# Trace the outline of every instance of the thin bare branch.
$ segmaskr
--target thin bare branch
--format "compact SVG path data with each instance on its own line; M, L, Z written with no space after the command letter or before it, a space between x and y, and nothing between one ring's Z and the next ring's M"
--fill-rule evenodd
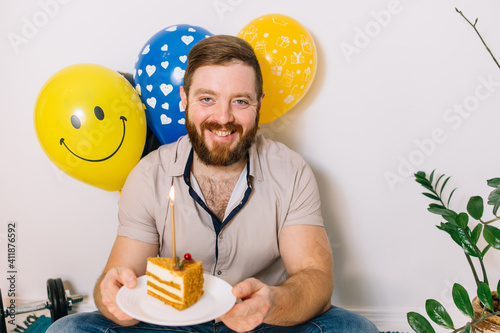
M474 30L479 37L481 41L493 59L498 68L500 68L500 65L490 49L479 32L476 27L477 21L478 23L478 19L477 17L474 23L473 23L463 14L464 13L456 8L455 8L458 13L471 25Z

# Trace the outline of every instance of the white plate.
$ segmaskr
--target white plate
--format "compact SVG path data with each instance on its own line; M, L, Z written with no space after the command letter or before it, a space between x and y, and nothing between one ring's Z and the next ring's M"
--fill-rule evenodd
M232 293L232 287L225 281L211 275L204 273L204 292L198 302L188 308L181 311L174 308L151 296L147 295L147 276L142 276L138 278L138 284L134 289L130 289L124 286L118 291L116 301L121 310L130 316L138 320L149 323L168 326L178 326L195 325L216 319L230 310L235 303L236 298Z

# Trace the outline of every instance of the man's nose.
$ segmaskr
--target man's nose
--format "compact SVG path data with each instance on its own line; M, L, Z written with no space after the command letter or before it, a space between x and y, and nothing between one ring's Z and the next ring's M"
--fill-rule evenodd
M234 117L232 107L230 102L220 102L222 103L218 103L213 116L214 120L222 124L228 123L233 121Z

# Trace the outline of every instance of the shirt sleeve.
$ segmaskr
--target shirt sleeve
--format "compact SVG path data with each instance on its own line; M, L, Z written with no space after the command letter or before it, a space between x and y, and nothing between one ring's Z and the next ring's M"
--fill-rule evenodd
M301 162L296 169L292 185L293 186L290 203L284 226L295 225L311 225L324 226L321 210L321 206L319 192L316 180L310 166L301 158Z
M159 236L154 217L154 193L153 188L154 178L150 169L153 167L147 165L147 160L143 159L138 164L131 172L126 181L119 199L118 204L119 209L118 214L119 225L117 235L126 237L152 244L159 244Z

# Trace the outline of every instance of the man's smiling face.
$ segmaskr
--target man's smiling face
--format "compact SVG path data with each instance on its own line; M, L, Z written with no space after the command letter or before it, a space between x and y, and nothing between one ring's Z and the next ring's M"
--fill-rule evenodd
M195 151L200 159L207 165L228 166L242 159L250 147L255 137L258 128L257 119L262 98L257 96L255 89L255 74L253 68L234 61L227 65L205 66L199 68L195 71L188 97L181 88L181 98L186 111L186 123L187 131Z

